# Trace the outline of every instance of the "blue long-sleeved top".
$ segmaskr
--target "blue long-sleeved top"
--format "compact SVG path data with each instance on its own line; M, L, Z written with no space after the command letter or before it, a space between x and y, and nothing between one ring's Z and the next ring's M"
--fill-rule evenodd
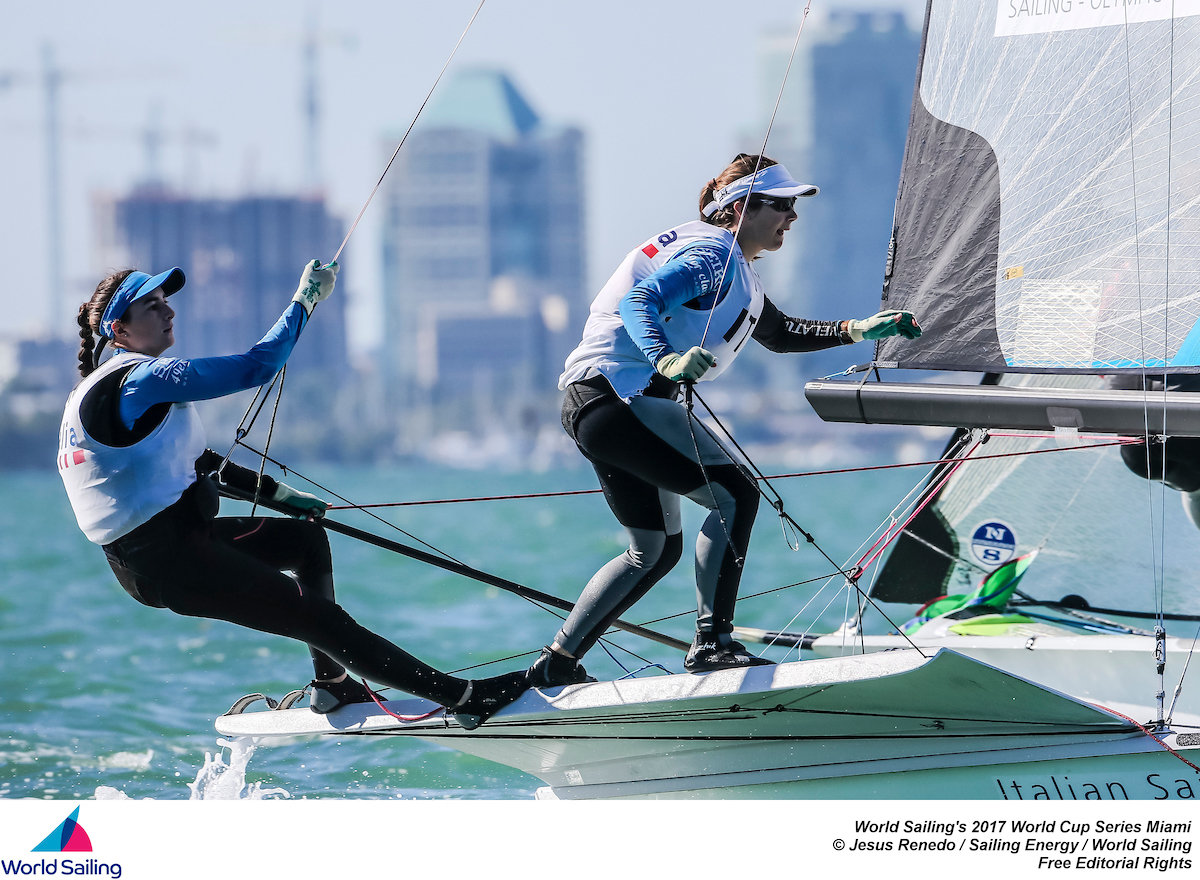
M300 303L292 302L267 334L244 354L194 359L160 358L138 364L123 381L120 394L119 415L125 427L131 429L139 417L157 404L214 399L264 384L286 363L307 320L307 313Z
M692 245L681 251L663 266L634 286L620 301L619 313L627 332L652 365L674 350L667 337L661 316L682 305L704 312L710 310L716 298L716 287L728 257L728 249L717 242ZM765 299L762 315L753 332L753 338L773 352L815 351L851 341L840 332L840 321L796 319L783 314L769 299ZM728 295L733 276L728 277L721 292L721 299Z
M716 288L729 258L729 248L716 241L694 244L677 253L667 263L635 285L620 301L619 314L630 337L653 365L674 349L668 338L660 317L685 304L699 311L709 311L716 300ZM733 283L732 272L727 277L721 295L722 300Z

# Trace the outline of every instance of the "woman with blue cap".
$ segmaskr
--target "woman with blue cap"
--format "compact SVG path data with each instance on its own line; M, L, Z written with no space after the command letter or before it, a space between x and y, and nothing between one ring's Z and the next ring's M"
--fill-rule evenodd
M264 384L283 367L314 308L333 291L338 265L322 266L315 260L305 268L296 294L272 329L245 354L187 360L162 356L174 342L174 313L167 299L184 287L185 275L178 267L156 275L126 269L106 277L79 311L81 381L68 398L61 429L58 466L78 522L88 539L102 546L119 583L139 602L186 615L224 620L308 643L316 672L309 704L315 712L327 713L345 704L373 700L373 694L346 672L441 703L467 728L475 727L524 691L524 672L471 682L435 670L354 621L335 601L329 540L317 520L329 505L316 497L227 461L206 447L204 431L193 401L217 398ZM301 518L217 517L218 497L214 477L244 492L285 505ZM113 356L100 363L106 343L114 349Z
M783 166L763 156L741 154L700 194L700 219L668 229L632 251L593 301L581 343L568 358L558 386L565 391L563 426L595 468L609 505L630 536L629 549L596 572L555 639L528 670L530 686L543 687L591 681L579 661L609 626L677 563L683 548L679 501L682 495L710 509L696 544L697 632L683 666L693 672L769 664L732 639L734 607L759 497L756 482L713 435L695 423L677 400L680 384L711 380L727 370L750 338L775 352L803 352L898 334L914 339L921 331L910 312L886 311L864 320L818 321L788 317L767 299L750 261L780 248L794 219L796 198L815 196L819 188L795 181Z

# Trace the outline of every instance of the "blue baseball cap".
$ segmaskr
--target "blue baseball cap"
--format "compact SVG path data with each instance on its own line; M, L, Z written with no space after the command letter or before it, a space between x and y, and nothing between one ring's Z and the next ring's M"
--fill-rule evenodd
M161 288L165 297L169 296L181 289L186 282L185 273L177 267L153 276L141 271L134 271L122 282L110 300L105 310L100 324L99 333L103 338L114 339L112 325L114 321L121 320L130 305L135 301Z

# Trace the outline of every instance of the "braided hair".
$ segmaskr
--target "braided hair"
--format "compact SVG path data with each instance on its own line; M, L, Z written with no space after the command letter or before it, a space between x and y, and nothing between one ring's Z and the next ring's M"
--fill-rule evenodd
M703 208L712 201L715 193L732 182L760 171L765 168L778 164L775 160L755 154L740 153L718 176L706 183L701 192L699 206L701 212L700 219L713 225L731 229L736 226L737 221L732 204L716 211L709 217L703 216Z
M81 343L78 355L78 367L82 376L86 377L97 368L100 355L106 342L102 336L98 347L93 338L98 335L104 312L114 294L125 279L136 270L132 269L123 269L112 272L101 281L90 299L79 307L77 318Z

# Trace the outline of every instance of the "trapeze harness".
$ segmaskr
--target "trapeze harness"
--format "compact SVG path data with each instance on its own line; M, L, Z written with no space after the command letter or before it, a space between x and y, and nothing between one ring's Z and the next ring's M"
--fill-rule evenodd
M655 371L654 365L666 354L702 344L718 361L700 380L708 381L725 372L750 338L776 352L813 351L853 342L836 321L806 321L785 316L764 296L759 278L729 231L698 220L668 230L631 252L594 300L580 345L569 356L558 386L567 392L562 413L563 426L595 468L611 510L630 535L629 549L596 572L556 638L559 645L580 658L611 625L673 567L683 554L679 499L683 495L709 509L696 543L697 630L730 634L739 582L758 503L757 485L724 446L677 402L679 386Z
M222 456L205 448L204 430L192 401L223 396L264 384L285 364L307 319L303 305L292 303L269 333L244 355L187 360L119 352L82 381L68 398L61 429L58 466L79 525L89 540L101 545L120 584L139 602L189 616L223 620L309 644L317 679L336 679L348 667L360 676L451 706L462 697L466 682L433 669L354 621L335 601L330 550L325 530L317 523L285 518L217 517L218 495L211 476L222 464ZM225 462L220 479L244 491L270 497L278 485L271 477Z

